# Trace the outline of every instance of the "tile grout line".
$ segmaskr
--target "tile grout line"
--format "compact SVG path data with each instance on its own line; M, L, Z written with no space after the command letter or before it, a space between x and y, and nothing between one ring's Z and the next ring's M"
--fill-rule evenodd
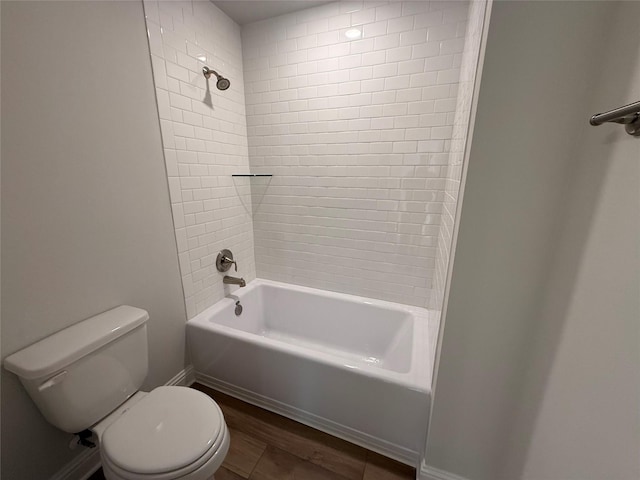
M250 480L254 472L264 455L269 445L265 441L265 447L260 456L253 467L247 478L247 480Z
M366 473L366 469L367 465L369 462L370 451L367 450L365 455L365 459L363 468L362 473L362 479L360 480L364 480L365 475Z

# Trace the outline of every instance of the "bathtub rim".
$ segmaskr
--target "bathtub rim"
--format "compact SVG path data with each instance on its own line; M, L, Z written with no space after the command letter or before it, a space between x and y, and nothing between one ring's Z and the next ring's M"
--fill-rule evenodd
M209 330L242 341L250 343L262 348L272 348L293 355L377 379L427 394L431 395L432 373L435 352L431 351L433 342L430 336L434 334L433 316L430 311L424 308L302 286L264 279L257 278L247 283L246 287L237 289L200 313L187 322L187 327ZM410 315L413 325L412 352L409 372L399 372L372 365L362 361L354 361L307 347L300 346L276 339L263 336L217 323L211 319L214 315L234 306L237 301L234 297L241 301L248 294L263 285L330 298L336 298L358 303L382 307L386 309L399 310Z

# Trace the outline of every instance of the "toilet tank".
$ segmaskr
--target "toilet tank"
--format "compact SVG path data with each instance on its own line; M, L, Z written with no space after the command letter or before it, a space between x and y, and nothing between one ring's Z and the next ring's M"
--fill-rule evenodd
M145 310L129 306L120 306L75 324L7 357L4 361L5 368L16 374L43 415L53 425L66 432L77 433L92 426L119 406L140 388L148 372L148 356L146 322L149 317Z

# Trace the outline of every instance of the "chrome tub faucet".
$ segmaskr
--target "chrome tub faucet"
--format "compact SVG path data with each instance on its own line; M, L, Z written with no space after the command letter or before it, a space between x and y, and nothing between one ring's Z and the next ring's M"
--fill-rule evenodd
M235 285L239 285L241 287L245 287L246 283L244 279L230 276L224 276L223 279L223 284Z

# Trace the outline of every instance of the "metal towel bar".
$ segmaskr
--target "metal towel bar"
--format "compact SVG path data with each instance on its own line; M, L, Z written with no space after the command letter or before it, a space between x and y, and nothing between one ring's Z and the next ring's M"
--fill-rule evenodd
M594 126L602 125L603 123L612 122L624 124L627 133L634 136L640 136L640 101L605 112L593 115L590 119L589 123Z

